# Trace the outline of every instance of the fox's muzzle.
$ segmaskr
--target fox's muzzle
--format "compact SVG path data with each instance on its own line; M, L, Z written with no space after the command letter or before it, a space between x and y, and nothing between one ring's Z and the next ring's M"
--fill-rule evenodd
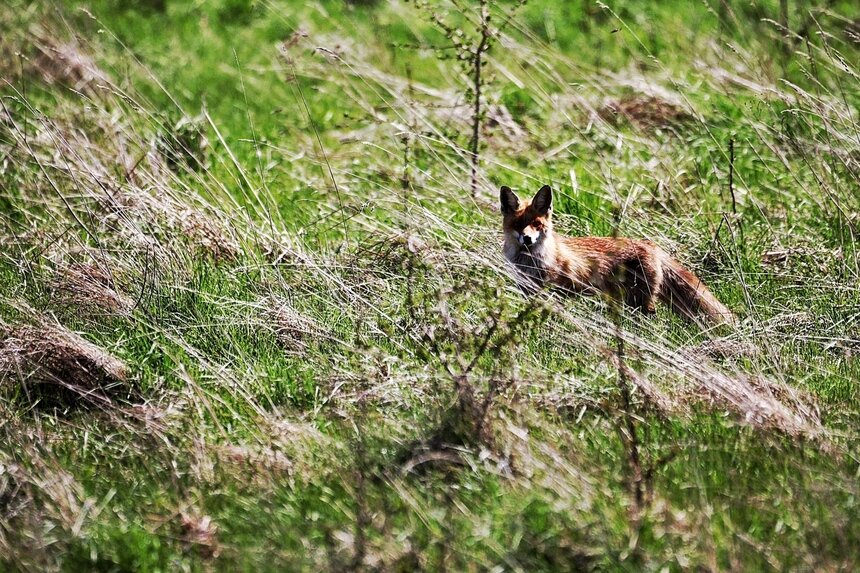
M517 238L520 245L528 247L533 245L537 243L541 235L541 231L535 229L528 227L518 234L517 232Z

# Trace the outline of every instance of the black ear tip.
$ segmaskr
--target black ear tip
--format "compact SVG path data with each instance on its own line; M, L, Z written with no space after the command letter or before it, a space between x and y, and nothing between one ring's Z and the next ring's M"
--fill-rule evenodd
M551 192L551 187L548 185L544 185L540 190L540 192Z
M512 191L511 188L505 185L504 185L500 187L500 192L505 193L509 193Z

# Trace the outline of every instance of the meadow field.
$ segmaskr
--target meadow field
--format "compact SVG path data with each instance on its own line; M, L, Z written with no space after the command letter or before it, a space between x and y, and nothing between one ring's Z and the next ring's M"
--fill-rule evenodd
M855 571L860 565L860 4L852 0L526 0L138 0L5 0L0 15L0 571ZM617 235L650 239L695 271L739 317L735 328L685 320L662 306L654 317L631 311L610 297L565 297L549 289L524 297L503 257L498 195L501 184L529 197L545 183L553 186L555 231L569 235Z

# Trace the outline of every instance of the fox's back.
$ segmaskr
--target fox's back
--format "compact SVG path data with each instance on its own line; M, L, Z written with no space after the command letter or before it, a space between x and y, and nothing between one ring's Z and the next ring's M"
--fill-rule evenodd
M557 236L561 243L570 249L580 254L611 257L615 258L630 255L634 255L643 250L651 250L657 247L650 241L626 238L622 237L603 237L595 236L575 237Z
M586 236L588 237L567 237L559 236L558 240L562 247L561 252L567 251L567 255L586 261L586 266L602 275L610 273L621 264L631 262L644 263L648 267L661 265L662 251L650 241L624 238Z

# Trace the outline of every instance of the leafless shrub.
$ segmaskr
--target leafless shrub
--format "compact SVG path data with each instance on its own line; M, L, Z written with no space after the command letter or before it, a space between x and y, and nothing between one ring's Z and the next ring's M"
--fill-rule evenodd
M529 141L529 135L522 125L517 121L506 107L500 103L487 103L484 120L480 127L480 138L494 149L509 152L521 152L525 150ZM473 112L465 103L459 103L455 100L447 101L443 99L436 102L431 101L426 112L433 121L459 125L467 128L472 120Z
M511 371L510 360L515 339L546 318L546 309L537 302L509 315L492 285L478 283L466 278L464 283L427 293L419 300L411 285L416 274L429 269L424 261L413 254L407 269L410 286L406 302L412 323L421 330L422 354L425 360L439 363L441 370L436 384L437 392L446 392L444 384L449 381L453 395L450 404L442 408L435 428L431 429L428 436L408 445L400 459L404 468L423 470L427 462L457 464L461 452L476 448L492 456L500 451L497 447L493 422L498 399L517 382L517 375ZM463 296L476 297L486 306L486 314L479 321L467 311L468 303ZM511 471L510 462L503 454L497 457L500 470ZM493 357L493 364L486 373L478 364L488 357Z

